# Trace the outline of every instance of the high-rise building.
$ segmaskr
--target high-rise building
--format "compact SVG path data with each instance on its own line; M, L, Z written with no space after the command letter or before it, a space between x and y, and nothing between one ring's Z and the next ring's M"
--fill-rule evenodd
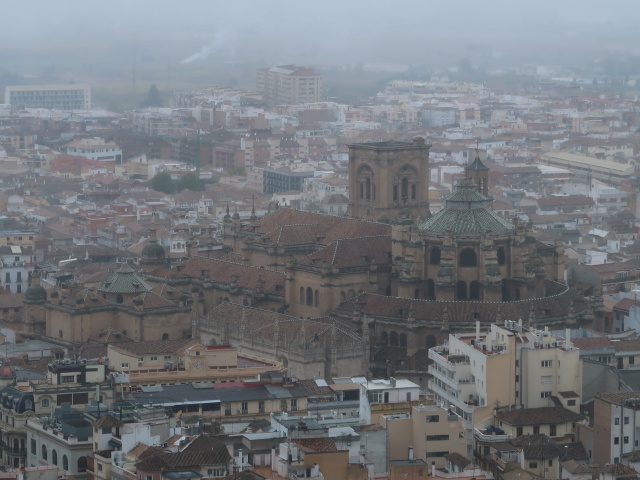
M7 86L5 92L5 103L16 107L35 108L43 108L63 110L87 110L91 108L91 89L89 85L73 85L45 85L23 86Z
M256 72L256 85L257 91L263 94L264 101L269 105L311 103L320 101L322 97L322 76L312 68L293 65L284 65L271 68L258 69Z

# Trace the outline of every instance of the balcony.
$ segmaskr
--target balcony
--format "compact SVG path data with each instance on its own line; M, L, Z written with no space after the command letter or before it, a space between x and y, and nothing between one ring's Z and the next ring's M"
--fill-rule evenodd
M443 347L436 347L429 350L429 358L435 362L452 371L456 366L461 365L469 365L470 363L469 357L465 355L454 355L450 354L449 350Z
M504 433L505 432L500 429L490 426L485 429L474 428L474 436L478 442L491 443L506 442L512 439L512 436Z

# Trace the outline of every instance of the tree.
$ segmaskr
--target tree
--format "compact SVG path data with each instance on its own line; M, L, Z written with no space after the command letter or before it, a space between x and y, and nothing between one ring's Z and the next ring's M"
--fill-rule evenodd
M149 89L148 95L145 101L141 105L142 108L151 107L163 107L163 101L161 96L155 84L152 84Z
M179 183L179 190L181 191L187 189L194 191L199 191L199 181L197 176L193 173L190 172L183 175L182 176Z
M173 193L174 189L173 181L169 173L164 171L158 173L153 177L152 182L152 187L154 190L169 194Z

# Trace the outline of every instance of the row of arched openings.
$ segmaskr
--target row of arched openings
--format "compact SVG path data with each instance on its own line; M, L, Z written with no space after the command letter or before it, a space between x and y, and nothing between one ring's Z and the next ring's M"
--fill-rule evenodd
M59 465L59 460L57 451L53 448L51 451L51 461L54 466L60 466L63 470L68 471L69 469L69 463L67 455L65 454L62 455L62 463ZM86 456L80 456L77 461L77 472L86 472L87 462ZM47 446L43 444L41 447L41 457L44 461L48 461L48 451Z
M319 291L316 289L314 290L310 287L305 288L300 286L299 297L299 303L317 307L319 306Z

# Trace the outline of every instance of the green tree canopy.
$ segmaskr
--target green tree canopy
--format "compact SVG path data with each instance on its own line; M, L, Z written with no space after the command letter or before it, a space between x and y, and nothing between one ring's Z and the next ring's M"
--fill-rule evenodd
M200 183L196 174L190 172L184 174L181 178L179 184L179 191L186 189L193 190L191 191L196 191L200 190Z
M164 171L158 173L153 177L152 182L152 187L154 190L169 194L173 193L174 189L173 181L169 173Z

